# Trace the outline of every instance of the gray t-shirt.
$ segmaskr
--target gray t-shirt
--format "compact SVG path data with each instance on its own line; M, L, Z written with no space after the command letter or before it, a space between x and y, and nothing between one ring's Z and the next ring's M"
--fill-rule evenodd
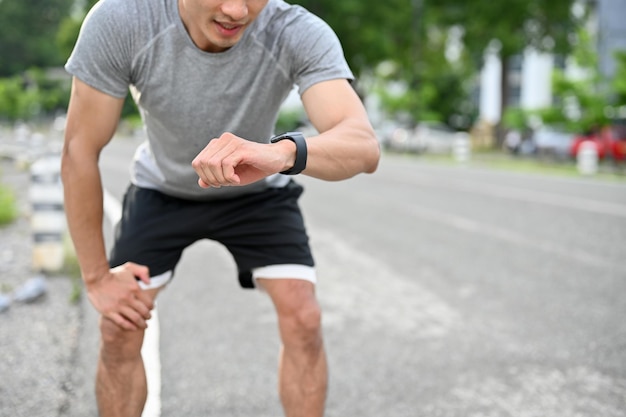
M209 53L196 48L179 17L178 0L101 0L90 12L84 22L75 48L65 67L68 72L95 88L115 97L124 98L130 88L141 112L148 138L137 150L131 170L131 180L136 185L159 190L167 194L189 199L204 200L229 197L284 185L287 178L277 174L249 186L203 189L197 185L197 176L190 164L211 139L227 131L256 142L267 142L272 135L280 106L295 84L300 94L317 82L334 79L352 79L352 74L346 63L339 40L327 24L301 7L290 5L281 0L271 0L235 46L222 53Z

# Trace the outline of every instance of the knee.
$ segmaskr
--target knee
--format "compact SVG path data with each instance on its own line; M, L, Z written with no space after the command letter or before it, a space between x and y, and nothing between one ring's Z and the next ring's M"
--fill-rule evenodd
M101 355L103 360L111 360L117 362L134 359L141 354L141 348L143 340L144 330L132 331L124 330L108 319L103 317L100 321L101 345Z
M321 309L318 303L314 300L296 305L279 313L279 320L284 345L309 346L313 347L321 344Z

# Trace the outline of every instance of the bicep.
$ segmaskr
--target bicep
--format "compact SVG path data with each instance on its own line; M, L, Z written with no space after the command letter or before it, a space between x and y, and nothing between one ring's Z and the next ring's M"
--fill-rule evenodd
M318 83L312 86L303 93L302 100L305 110L309 119L315 128L321 133L333 128L342 122L348 120L369 124L367 114L363 105L360 99L348 81L344 79L338 79Z
M66 146L70 146L76 150L97 157L100 151L112 138L117 128L119 121L124 99L113 97L94 88L74 77L72 83L72 90L69 103L65 138Z

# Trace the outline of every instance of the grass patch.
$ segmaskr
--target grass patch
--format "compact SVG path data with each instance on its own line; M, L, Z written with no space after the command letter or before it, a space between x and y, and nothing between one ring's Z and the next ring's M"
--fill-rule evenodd
M516 157L502 153L480 150L472 153L469 161L465 163L467 166L514 172L526 173L574 178L586 178L599 181L618 182L626 182L626 167L615 167L607 163L600 164L598 172L592 176L584 176L579 173L575 161L569 160L564 161L526 157ZM428 162L449 165L460 165L450 154L423 154L417 155L405 154L403 155Z
M623 169L616 168L607 163L600 164L597 173L590 176L586 176L579 173L576 162L572 160L561 161L555 160L518 157L514 157L506 155L478 154L474 157L476 164L490 168L518 172L567 177L574 178L587 178L602 181L613 181L622 182L626 181L626 176Z
M4 185L0 184L0 225L4 225L13 222L16 218L18 213L17 206L16 198L13 190L8 187Z
M78 304L82 298L83 290L83 285L80 268L73 244L68 234L66 234L63 241L64 247L64 259L62 273L70 278L72 286L69 298L69 302L73 304Z

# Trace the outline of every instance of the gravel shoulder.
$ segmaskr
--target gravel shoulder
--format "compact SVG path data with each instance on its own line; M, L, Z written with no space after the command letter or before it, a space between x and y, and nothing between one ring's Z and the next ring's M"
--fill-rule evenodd
M8 309L0 313L0 403L0 417L38 417L62 416L69 407L74 390L71 381L71 373L76 356L81 326L83 304L80 300L80 288L69 276L61 274L45 275L46 293L33 302L25 303L13 301ZM19 204L19 216L13 223L0 227L0 293L10 296L30 279L38 275L32 266L32 241L30 219L29 186L30 176L28 170L20 167L12 159L4 158L0 160L0 183L14 190Z

